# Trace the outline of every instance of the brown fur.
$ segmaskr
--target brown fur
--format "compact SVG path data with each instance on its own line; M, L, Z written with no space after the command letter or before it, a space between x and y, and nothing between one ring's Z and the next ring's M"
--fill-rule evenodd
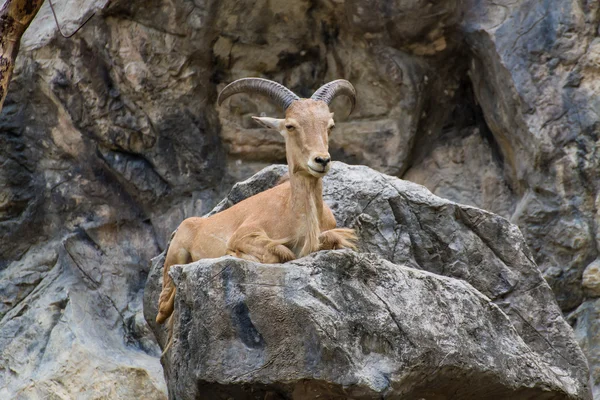
M320 173L310 169L310 161L318 157L328 157L328 132L334 121L326 103L309 99L303 99L294 102L287 110L285 120L263 118L257 119L263 125L279 130L286 139L286 153L290 178L277 186L246 199L226 210L206 218L189 218L183 221L176 232L168 250L163 270L163 287L159 300L159 312L156 318L157 323L162 324L173 312L176 289L168 273L172 265L184 264L204 258L216 258L227 254L254 261L265 263L285 262L324 249L355 248L356 237L352 229L336 229L336 222L332 212L322 199L322 178L328 170L328 166ZM291 125L294 129L285 129Z

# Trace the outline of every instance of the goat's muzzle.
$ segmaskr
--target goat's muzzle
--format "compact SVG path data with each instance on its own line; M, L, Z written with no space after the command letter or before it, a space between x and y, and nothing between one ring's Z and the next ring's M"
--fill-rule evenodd
M325 175L329 171L331 164L331 158L329 154L318 154L311 156L308 162L308 172L312 175L316 177L321 177Z

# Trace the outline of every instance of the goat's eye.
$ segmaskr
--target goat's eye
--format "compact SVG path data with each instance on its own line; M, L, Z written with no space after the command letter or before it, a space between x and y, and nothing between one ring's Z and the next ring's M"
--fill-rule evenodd
M296 129L295 128L293 125L286 125L285 127L288 131L292 131Z

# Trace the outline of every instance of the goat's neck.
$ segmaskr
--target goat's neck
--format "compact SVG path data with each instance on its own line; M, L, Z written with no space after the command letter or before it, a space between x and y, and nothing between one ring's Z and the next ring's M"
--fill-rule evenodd
M291 197L290 201L291 209L297 223L294 251L300 258L319 249L319 239L320 229L322 222L323 209L322 188L322 179L290 171Z

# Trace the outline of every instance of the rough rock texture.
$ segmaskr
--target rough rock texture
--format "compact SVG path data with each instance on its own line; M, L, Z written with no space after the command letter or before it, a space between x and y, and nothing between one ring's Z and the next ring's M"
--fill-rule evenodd
M178 308L180 315L174 327L177 339L166 364L171 397L178 399L248 398L263 399L269 392L273 398L311 399L320 398L380 399L383 394L386 398L527 399L560 399L574 397L576 387L560 380L520 338L504 314L483 295L462 281L438 276L359 254L335 251L326 252L284 265L262 265L229 258L200 262L173 270L180 293Z
M600 376L600 350L597 345L600 341L600 300L596 298L585 301L577 310L570 315L569 322L575 327L575 335L582 349L585 353L587 357L590 369L590 374L592 378L591 382L594 390L594 398L598 397L598 382L597 377Z
M102 395L112 399L164 399L164 382L161 369L156 360L160 353L141 315L141 297L148 270L139 265L158 251L150 226L142 224L87 226L57 242L53 241L30 249L26 255L2 272L12 280L0 280L0 290L2 294L2 333L0 340L2 359L0 370L0 399L37 399L60 398L98 398ZM121 246L126 241L130 246Z
M114 329L113 354L100 345L92 349L105 368L80 370L65 335L52 335L58 324L35 325L34 321L55 321L54 286L46 284L56 277L72 307L85 308L90 295L107 299L94 303L98 331L114 325L112 310L140 322L139 297L149 258L163 250L171 231L187 216L205 214L233 183L284 156L279 137L252 124L251 114L279 115L279 111L259 97L237 96L216 110L216 91L237 77L258 76L278 80L305 97L326 81L342 77L353 81L359 93L357 109L349 118L346 100L335 100L337 127L330 140L333 159L364 164L393 175L410 178L447 198L496 212L517 224L564 312L574 312L580 304L592 316L597 298L593 279L600 239L599 137L600 6L596 0L435 0L431 1L345 0L170 0L56 0L56 8L63 31L70 34L96 9L98 14L75 36L66 40L59 35L46 2L24 36L14 76L0 121L0 398L27 387L52 364L66 384L49 386L38 396L75 396L83 386L111 380L111 369L144 364L138 387L162 387L156 350L143 327ZM95 288L83 275L69 275L64 246L87 246L96 229L109 232L91 260L84 254L78 261L81 269L116 279L114 285L105 282ZM582 318L572 318L591 362L593 388L600 399L599 343L593 327ZM63 359L41 351L51 337L63 350ZM90 328L77 331L77 339L86 342ZM128 382L123 379L115 385L118 393ZM76 297L82 289L89 295Z
M324 182L324 198L333 210L340 225L357 228L360 253L327 252L282 265L261 265L228 258L202 261L177 269L173 274L178 287L173 346L163 361L171 398L218 398L256 391L255 399L269 391L300 399L317 395L378 399L380 395L413 398L444 395L448 398L588 398L587 369L585 360L548 287L537 268L519 230L505 219L479 209L443 200L421 186L362 167L335 162ZM273 166L262 171L247 182L237 184L215 212L273 185L286 170L286 166ZM161 286L163 256L155 258L145 291L144 315L164 347L165 329L155 325L156 303Z

